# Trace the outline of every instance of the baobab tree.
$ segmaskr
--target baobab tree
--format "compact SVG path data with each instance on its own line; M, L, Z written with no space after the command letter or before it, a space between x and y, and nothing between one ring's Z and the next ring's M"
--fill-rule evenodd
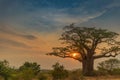
M105 30L107 29L103 29L92 27L93 28L83 27L75 27L75 25L73 24L70 25L65 27L64 30L64 31L61 36L60 39L64 45L65 46L59 47L54 47L52 52L48 53L48 55L52 55L64 58L72 58L79 61L80 62L82 62L82 68L83 74L88 76L92 75L94 68L94 60L99 58L108 57L113 57L117 56L120 52L120 41L119 43L118 38L119 34L111 31Z

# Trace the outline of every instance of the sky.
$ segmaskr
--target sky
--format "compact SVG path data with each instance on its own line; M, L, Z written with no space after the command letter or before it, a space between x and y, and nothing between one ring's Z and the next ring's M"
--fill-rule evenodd
M45 55L47 54L45 53L51 52L52 47L61 46L59 39L60 35L62 34L63 28L63 27L72 23L74 23L79 26L94 27L107 29L115 32L120 33L120 0L0 0L0 60L4 60L5 59L9 61L11 66L13 66L17 67L21 65L26 61L32 62L36 62L41 65L42 69L51 69L51 66L57 61L64 65L67 69L75 69L80 68L81 64L77 61L72 59L64 59L52 56Z

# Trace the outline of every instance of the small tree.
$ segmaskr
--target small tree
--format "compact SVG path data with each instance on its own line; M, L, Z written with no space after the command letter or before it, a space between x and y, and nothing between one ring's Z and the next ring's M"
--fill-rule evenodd
M3 78L4 76L4 80L8 80L8 78L10 75L10 70L12 69L10 69L8 61L4 60L5 61L0 61L0 74Z
M32 78L34 78L40 71L40 65L38 65L38 64L34 62L35 63L25 62L21 67L20 65L19 72L18 77L19 77L26 80L32 80Z
M54 66L53 64L53 69L54 69L52 73L53 79L54 80L61 80L67 77L68 75L68 74L67 70L65 70L63 65L61 65L57 62Z
M97 67L99 71L101 71L106 72L111 74L114 73L114 70L120 69L120 60L116 59L108 59L110 60L106 60L100 63L99 63L98 67Z
M82 66L83 74L89 76L91 76L93 72L94 68L94 60L99 58L108 57L113 57L117 56L120 52L120 43L116 38L120 35L114 32L110 31L109 31L105 29L100 29L99 27L99 29L92 27L93 28L83 27L75 27L74 24L72 24L70 25L65 27L64 30L64 31L61 36L60 39L61 40L64 42L62 43L66 45L62 47L57 47L53 48L53 52L49 53L48 54L48 55L52 55L64 58L72 58L79 61L80 62L82 62Z
M40 65L38 65L35 61L34 63L26 62L19 68L20 71L24 70L28 70L29 69L33 71L34 75L37 75L40 71Z

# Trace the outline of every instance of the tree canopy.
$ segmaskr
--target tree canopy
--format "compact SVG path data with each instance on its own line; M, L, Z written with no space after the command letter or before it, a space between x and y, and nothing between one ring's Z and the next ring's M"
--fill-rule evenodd
M63 41L63 44L67 45L63 47L55 47L53 48L53 52L47 54L49 55L53 55L58 56L63 58L67 58L68 57L73 58L77 60L81 61L88 56L93 56L94 60L95 59L103 57L114 57L120 53L120 41L118 41L116 40L119 35L119 34L115 32L109 31L106 29L97 28L93 27L75 27L74 24L70 24L72 25L67 26L64 28L64 32L62 34L60 38L61 41ZM74 52L76 52L80 54L80 57L75 58L72 56L70 55Z
M118 41L118 38L119 34L115 32L110 31L106 29L97 28L93 27L77 27L73 24L72 24L70 25L69 25L65 27L64 26L64 31L61 35L60 39L64 45L65 46L59 47L54 47L52 52L48 53L48 55L52 55L64 58L72 58L81 62L82 62L83 66L83 72L86 74L87 73L91 74L91 71L93 71L94 59L96 59L104 57L113 57L117 56L120 52L120 41ZM75 54L76 53L78 54Z

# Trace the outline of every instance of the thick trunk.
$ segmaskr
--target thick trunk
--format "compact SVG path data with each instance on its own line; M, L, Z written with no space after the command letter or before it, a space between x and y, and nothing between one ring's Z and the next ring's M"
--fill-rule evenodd
M82 61L82 65L83 75L88 76L92 76L93 75L94 65L94 59L86 59Z

